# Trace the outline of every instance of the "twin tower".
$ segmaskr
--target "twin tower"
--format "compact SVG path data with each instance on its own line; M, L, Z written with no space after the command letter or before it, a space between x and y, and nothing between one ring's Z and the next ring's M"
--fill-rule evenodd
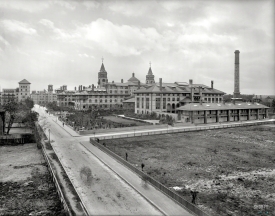
M103 62L102 60L102 64L99 72L98 73L98 85L99 87L103 87L108 83L107 72L105 69ZM146 76L146 84L150 84L155 83L154 76L152 72L151 65L151 64L150 62L150 67L147 75Z

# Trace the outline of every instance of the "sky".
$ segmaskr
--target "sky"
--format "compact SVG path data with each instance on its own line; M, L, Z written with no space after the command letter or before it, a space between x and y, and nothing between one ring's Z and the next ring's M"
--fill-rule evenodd
M250 0L198 1L194 0L168 1L143 0L129 1L45 1L22 1L0 0L0 88L16 88L22 79L27 79L31 84L31 90L46 90L49 83L56 89L62 85L66 85L73 90L75 86L97 84L97 76L103 59L109 82L120 82L121 78L126 82L134 74L140 81L144 82L150 66L149 61L157 83L160 77L165 83L188 82L191 78L195 84L211 85L211 80L215 81L213 87L231 95L234 90L234 50L240 50L240 90L241 94L275 95L274 47L274 4L275 0Z

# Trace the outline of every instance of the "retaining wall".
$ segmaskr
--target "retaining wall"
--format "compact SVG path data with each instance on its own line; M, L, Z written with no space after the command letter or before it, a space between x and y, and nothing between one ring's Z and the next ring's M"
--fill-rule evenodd
M177 194L148 175L135 167L127 161L122 158L102 145L91 138L90 139L90 143L96 146L106 153L108 154L117 160L125 166L134 172L138 175L143 179L147 179L148 183L149 182L156 188L175 201L181 205L186 209L187 209L193 213L198 216L208 216L208 214L207 214L201 210L196 206L186 200L179 195Z
M163 128L164 129L160 131L142 132L138 132L127 134L109 135L97 137L101 140L110 139L120 138L133 137L152 135L160 134L175 133L185 132L192 131L208 130L215 129L230 128L234 127L247 126L259 125L266 124L274 124L275 122L275 118L274 121L252 122L244 122L229 124L228 125L218 124L214 126L209 126L205 125L201 126L197 126L192 128L182 128L178 129L170 128L168 130L167 126L166 127L167 129ZM154 127L153 127L154 129L156 128ZM141 128L144 129L146 128Z

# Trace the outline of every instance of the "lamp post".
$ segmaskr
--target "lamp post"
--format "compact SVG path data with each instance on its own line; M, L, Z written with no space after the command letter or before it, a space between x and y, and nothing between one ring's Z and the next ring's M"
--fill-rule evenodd
M48 129L49 133L49 145L50 143L50 129Z

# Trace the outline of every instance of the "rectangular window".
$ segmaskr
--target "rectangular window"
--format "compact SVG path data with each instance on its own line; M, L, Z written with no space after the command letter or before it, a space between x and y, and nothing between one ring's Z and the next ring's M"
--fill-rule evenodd
M146 109L149 109L149 98L146 98Z
M166 109L166 98L163 98L163 109Z
M144 107L144 98L142 98L142 104L141 105L143 109Z
M160 109L160 98L156 98L156 109Z
M139 105L140 101L138 97L137 100L136 108L140 108L139 107L140 103Z

